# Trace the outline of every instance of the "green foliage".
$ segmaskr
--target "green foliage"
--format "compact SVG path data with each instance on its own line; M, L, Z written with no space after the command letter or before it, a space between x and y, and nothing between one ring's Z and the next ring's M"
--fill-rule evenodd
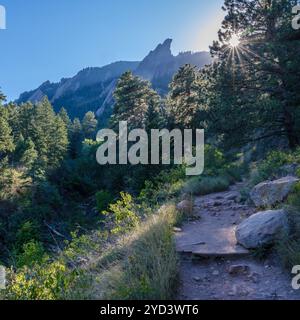
M98 212L103 213L101 212L107 209L109 204L113 201L113 197L110 192L106 191L100 191L96 193L96 200L97 208Z
M17 267L20 268L24 266L32 267L36 264L40 264L48 258L45 254L45 251L42 244L39 242L33 240L31 241L23 244L21 252L17 254L16 261Z
M67 129L70 130L70 128L72 124L72 123L67 112L65 108L61 108L58 114L58 115L64 123Z
M151 85L148 81L143 80L138 77L133 75L132 72L128 71L121 76L115 90L114 95L116 102L113 115L111 119L111 125L113 128L117 128L120 121L127 121L129 129L142 128L146 128L146 124L153 123L153 116L159 112L159 107L160 99L157 93L151 89ZM151 113L149 110L149 105L151 108ZM145 115L149 115L149 118Z
M70 128L70 154L72 158L75 158L79 156L80 154L82 142L84 136L82 128L82 125L79 119L77 118L75 118Z
M160 173L150 180L146 180L143 188L140 193L138 197L138 201L143 204L147 206L155 206L162 203L162 202L170 200L175 197L179 195L182 189L185 178L186 180L185 170L185 166L180 166L173 169L161 171Z
M135 205L133 199L131 195L124 192L120 193L121 198L115 203L109 205L108 211L104 211L103 214L107 216L108 220L108 225L110 229L113 234L117 234L129 231L133 228L138 224L140 219L135 210Z
M285 234L282 240L278 242L276 248L280 258L284 266L288 268L291 268L296 265L300 265L300 182L295 187L293 193L289 197L287 203L288 204L287 211L288 209L289 225L290 225L289 232Z
M204 177L202 178L196 177L189 180L188 180L183 189L183 192L194 195L204 195L212 193L225 191L229 188L230 184L230 181L225 177Z
M85 138L94 138L98 123L97 118L96 120L95 115L93 112L89 112L85 114L85 115L82 122L82 128Z
M213 146L207 144L205 147L205 169L204 174L207 175L211 176L212 175L216 175L219 171L220 170L224 168L226 164L226 160L224 154L220 150Z
M66 298L70 292L76 276L75 272L69 271L64 263L57 261L50 263L44 263L40 265L36 265L32 268L23 267L16 272L12 271L8 272L8 285L5 294L6 298L10 300L57 300Z
M68 148L68 135L67 128L61 117L56 115L49 101L45 98L40 102L37 105L25 104L19 107L17 114L18 121L15 125L20 135L22 135L27 145L28 152L32 155L38 154L39 162L39 167L45 170L53 167L57 167L66 155Z
M186 65L181 67L174 77L170 85L170 90L169 95L167 100L167 104L169 109L171 120L174 126L187 129L187 128L191 128L195 129L198 128L196 123L197 117L196 117L199 106L199 98L198 96L199 92L197 84L198 78L199 73L194 66L190 65Z
M9 168L5 168L0 170L0 200L4 201L7 200L12 201L19 197L20 197L26 193L30 185L30 180L26 176L24 177L23 173L15 169Z
M9 116L6 108L1 106L1 103L0 105L0 160L1 160L3 156L10 152L14 151L15 147L13 139L12 130L9 124L8 120L8 116Z
M251 178L251 184L254 185L266 180L271 180L278 177L281 174L286 175L283 167L290 164L295 164L300 163L299 150L295 151L295 152L273 151L268 154L265 160L262 160L259 164L258 162L257 168L253 170Z
M221 144L223 148L242 147L248 143L255 144L261 141L265 141L270 149L272 145L278 147L284 144L293 149L299 145L299 83L296 75L291 68L296 68L300 61L297 52L299 41L290 25L292 18L292 6L298 2L285 0L275 1L265 1L225 0L223 7L226 14L219 32L219 41L215 41L211 47L211 53L216 58L214 63L200 72L198 78L199 98L198 108L201 121L208 131L210 136ZM239 35L241 44L236 48L230 47L230 39L237 34ZM279 91L278 83L284 84Z
M38 157L38 154L35 148L35 146L30 137L28 140L29 141L24 142L24 151L20 159L20 163L26 167L26 168L31 169L33 166Z
M161 208L157 215L152 216L137 228L133 237L135 240L125 252L124 260L119 262L120 268L114 269L108 277L110 280L110 286L105 295L106 298L133 300L151 300L155 299L160 300L173 299L178 281L178 262L173 235L173 228L177 221L177 213L173 205L166 205Z
M28 243L33 240L38 240L40 237L38 227L39 229L39 227L35 221L34 222L30 221L25 221L27 222L22 223L16 234L16 247L23 247L21 246L25 243Z

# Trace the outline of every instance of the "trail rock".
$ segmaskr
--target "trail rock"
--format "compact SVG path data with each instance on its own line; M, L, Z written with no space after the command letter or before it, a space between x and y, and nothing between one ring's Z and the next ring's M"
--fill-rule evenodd
M239 202L241 198L241 196L237 191L236 193L232 193L227 195L225 198L226 200L231 201Z
M264 245L271 244L279 237L282 232L287 232L288 228L288 221L286 213L284 210L268 210L270 211L259 212L253 215L247 219L239 225L236 231L236 236L238 243L248 249L255 249L260 247Z
M193 202L189 200L184 200L182 201L176 206L179 211L185 214L191 214L193 210Z
M271 181L263 182L254 187L250 194L250 197L257 207L263 207L272 206L285 200L290 192L291 192L296 183L300 181L300 180L292 176L288 176L275 181Z
M229 267L228 273L232 275L241 275L249 273L250 269L251 268L247 265L233 265Z

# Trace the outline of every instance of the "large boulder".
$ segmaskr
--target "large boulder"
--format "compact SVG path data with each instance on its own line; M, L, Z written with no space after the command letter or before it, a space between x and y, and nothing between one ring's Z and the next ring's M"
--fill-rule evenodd
M292 190L296 183L300 181L300 180L292 176L288 176L275 181L271 181L263 182L254 187L250 194L251 199L257 207L265 207L272 206L285 200L288 195Z
M249 218L239 225L236 231L236 237L239 244L248 249L255 249L265 245L273 244L283 234L288 231L288 219L285 210L268 210L270 211L259 212L253 215Z

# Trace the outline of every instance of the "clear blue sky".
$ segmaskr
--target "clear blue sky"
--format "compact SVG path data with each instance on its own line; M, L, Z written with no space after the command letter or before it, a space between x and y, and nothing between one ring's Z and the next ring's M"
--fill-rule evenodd
M0 0L0 4L6 6L7 18L7 30L0 30L0 87L9 99L15 99L23 91L34 89L46 80L57 81L64 77L71 77L84 67L93 66L101 66L118 60L140 60L159 43L170 37L174 40L172 50L175 54L181 51L193 51L206 50L216 36L223 14L221 7L224 0L74 0Z

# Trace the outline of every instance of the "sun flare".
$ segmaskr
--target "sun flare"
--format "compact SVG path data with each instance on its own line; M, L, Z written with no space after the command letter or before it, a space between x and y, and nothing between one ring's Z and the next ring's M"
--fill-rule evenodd
M229 41L229 45L233 48L235 48L239 46L240 42L240 38L238 34L233 34L230 40Z

